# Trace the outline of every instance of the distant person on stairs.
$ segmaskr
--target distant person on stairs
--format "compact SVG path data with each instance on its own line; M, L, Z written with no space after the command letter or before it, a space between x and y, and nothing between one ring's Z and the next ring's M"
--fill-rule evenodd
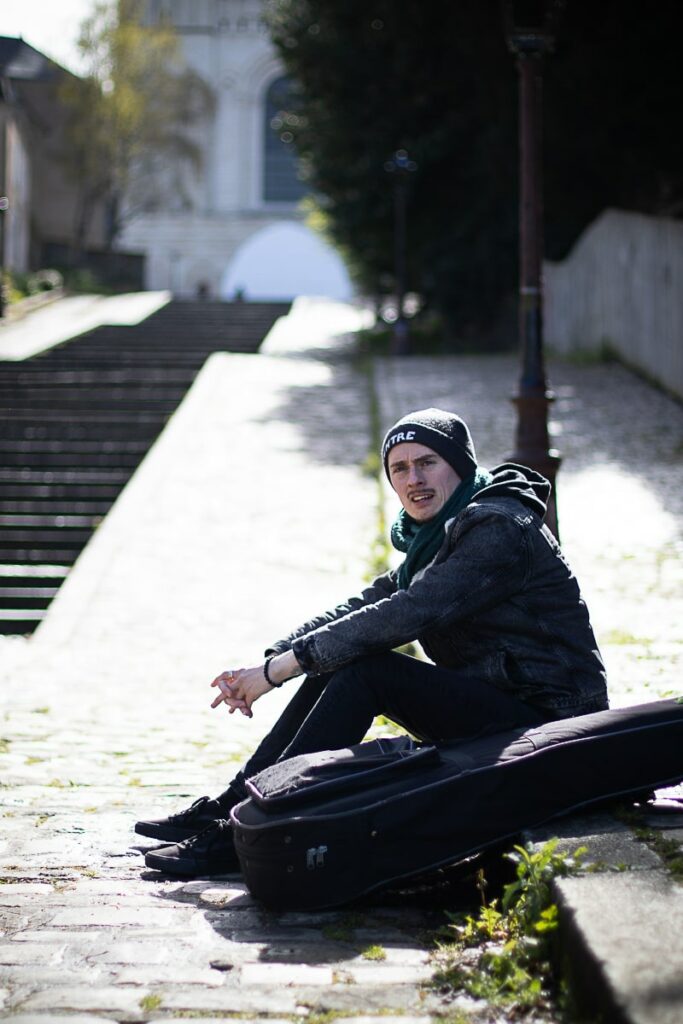
M394 546L406 556L400 566L378 577L358 595L299 626L285 638L268 647L262 665L223 670L210 685L217 691L212 708L222 705L251 717L254 702L295 676L306 675L282 715L223 793L215 798L201 797L185 810L166 818L137 822L137 833L169 843L146 854L147 866L186 877L239 870L229 823L230 809L246 798L245 780L282 759L321 750L342 748L361 742L376 716L385 715L427 743L447 742L602 710L608 707L605 671L578 584L550 531L542 524L551 485L535 471L508 462L489 472L478 465L468 426L457 415L434 408L407 414L388 431L381 450L385 472L402 505L391 534ZM395 648L417 639L432 663L394 652Z

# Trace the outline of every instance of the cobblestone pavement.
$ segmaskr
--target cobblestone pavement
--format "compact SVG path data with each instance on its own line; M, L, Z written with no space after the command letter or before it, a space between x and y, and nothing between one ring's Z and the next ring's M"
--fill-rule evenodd
M360 471L370 443L368 384L335 344L317 350L316 309L302 305L286 332L280 326L266 356L215 355L78 562L36 636L28 643L7 639L0 647L3 672L0 880L0 1013L14 1021L69 1019L76 1021L229 1016L293 1020L332 1010L355 1019L377 1014L424 1019L437 1001L421 988L431 971L421 934L427 918L421 910L376 903L337 913L272 915L253 903L239 879L172 881L146 870L131 826L137 817L163 814L206 792L218 792L287 698L287 687L258 703L253 720L210 711L208 683L221 668L260 658L263 648L300 621L354 591L368 569L368 541L376 527L376 483Z
M203 793L216 791L278 712L288 688L259 702L253 721L209 711L208 682L218 669L260 656L263 646L308 615L352 592L367 571L369 540L377 531L376 483L359 469L370 449L369 380L351 365L342 344L328 343L331 310L300 304L286 330L281 324L264 356L214 356L81 558L33 640L1 643L1 688L0 1015L15 1022L187 1019L317 1020L322 1012L361 1023L376 1016L409 1024L461 1009L493 1020L486 1009L467 1002L445 1005L425 984L431 973L423 930L434 923L430 909L381 898L338 913L272 914L253 903L238 878L173 882L145 869L130 825L139 816L168 811ZM559 501L564 543L584 585L610 669L614 702L630 703L678 688L680 588L676 575L681 493L682 409L619 368L552 366L563 465ZM470 421L482 463L499 462L510 448L512 359L379 360L373 378L384 426L407 409L439 403L456 408Z

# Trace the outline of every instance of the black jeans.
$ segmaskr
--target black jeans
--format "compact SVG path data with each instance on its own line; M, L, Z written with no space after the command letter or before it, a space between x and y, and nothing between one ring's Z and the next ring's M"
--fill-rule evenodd
M453 669L441 668L401 654L391 652L359 659L330 674L306 677L277 721L231 784L232 791L244 794L244 780L278 761L301 754L343 748L361 742L376 716L383 714L418 738L431 743L469 738L513 728L538 725L554 717L484 682L476 682Z

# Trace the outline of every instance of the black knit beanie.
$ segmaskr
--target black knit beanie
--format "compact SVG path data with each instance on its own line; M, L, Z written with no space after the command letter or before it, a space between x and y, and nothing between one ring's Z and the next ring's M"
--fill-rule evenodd
M455 414L435 408L429 408L410 413L403 417L387 432L382 445L382 458L386 474L390 478L388 464L388 455L395 445L405 442L413 442L425 445L443 457L463 480L472 475L477 467L474 445L468 428L464 421Z

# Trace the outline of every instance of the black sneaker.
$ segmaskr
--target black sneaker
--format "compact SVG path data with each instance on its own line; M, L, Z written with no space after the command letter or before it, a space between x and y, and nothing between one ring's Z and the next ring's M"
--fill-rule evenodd
M164 846L145 855L145 864L149 867L174 875L186 877L235 873L241 871L234 845L230 822L224 819L219 819L191 838L175 845Z
M154 839L165 840L171 843L181 842L196 835L217 820L225 818L229 809L218 800L203 796L193 802L189 808L164 818L144 821L138 821L135 825L135 833Z

